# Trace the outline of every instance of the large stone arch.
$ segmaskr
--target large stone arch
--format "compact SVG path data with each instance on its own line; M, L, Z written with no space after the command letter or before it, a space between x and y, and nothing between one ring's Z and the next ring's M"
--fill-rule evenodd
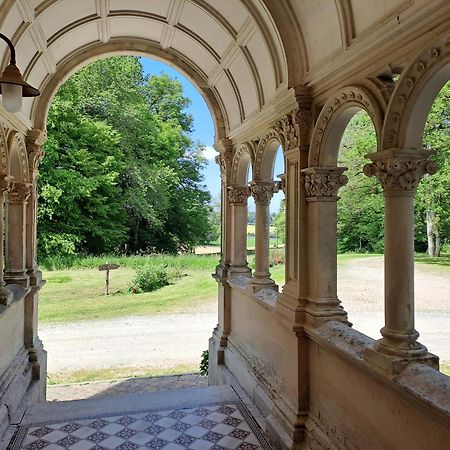
M231 181L232 185L239 186L243 186L247 184L247 178L249 167L253 167L255 156L253 144L246 142L240 145L239 145L233 156L232 165Z
M283 145L284 140L282 135L274 128L270 128L259 142L255 152L254 173L254 180L261 181L271 181L273 177L273 170L277 151L279 147Z
M312 136L310 153L309 158L309 166L337 166L337 161L338 151L342 136L349 122L355 113L361 110L365 110L369 115L373 123L377 137L378 146L379 146L384 118L384 113L383 108L377 100L375 95L366 88L361 86L348 86L337 91L326 103L323 107L315 125Z
M208 106L213 118L216 136L216 142L225 137L225 131L228 125L228 121L225 108L208 84L199 70L179 55L175 55L144 40L137 39L132 41L122 42L111 42L107 44L98 44L87 49L82 48L65 60L60 69L45 80L41 94L34 102L31 115L33 126L39 129L45 129L48 111L53 98L62 84L72 75L86 65L98 59L117 55L134 54L142 56L151 56L172 66L184 74L196 87L202 95Z
M428 114L434 100L441 89L450 78L450 34L446 34L426 47L403 72L394 91L386 113L386 119L382 135L382 149L399 148L421 148L422 144L424 128Z
M6 130L3 125L3 124L0 123L0 173L3 174L7 175L8 173L9 168L8 153L7 134Z

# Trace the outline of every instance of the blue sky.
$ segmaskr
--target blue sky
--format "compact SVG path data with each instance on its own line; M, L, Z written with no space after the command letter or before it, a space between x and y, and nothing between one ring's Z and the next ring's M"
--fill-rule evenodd
M194 85L185 77L179 72L168 65L158 61L147 58L141 58L144 70L146 74L159 74L163 72L178 80L182 83L184 91L184 95L189 98L192 102L188 110L192 114L194 121L194 130L191 137L195 141L200 141L206 148L204 156L208 158L208 161L202 172L204 178L204 182L213 197L220 197L220 171L218 166L214 160L215 152L213 151L214 137L214 127L211 114L204 99ZM271 212L277 212L279 209L279 203L283 197L283 193L277 193L274 197L271 203ZM284 172L282 156L279 150L275 165L275 174L279 174ZM253 201L249 201L249 208L254 209Z

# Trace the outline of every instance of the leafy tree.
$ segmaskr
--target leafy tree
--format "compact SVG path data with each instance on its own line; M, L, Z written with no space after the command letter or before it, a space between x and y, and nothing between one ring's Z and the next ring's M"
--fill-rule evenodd
M338 203L338 252L374 252L378 253L383 251L384 200L381 186L375 178L369 178L362 173L363 166L367 161L364 156L376 150L376 137L374 128L370 118L367 113L361 111L354 116L348 125L342 140L339 152L339 165L348 167L346 174L349 179L348 184L340 189L339 193L340 199Z
M438 172L431 176L426 175L419 185L415 200L416 214L416 235L417 247L421 250L427 249L429 256L439 256L442 242L448 240L450 235L450 154L450 83L446 83L436 98L429 113L424 132L424 146L435 150L435 154L432 158L438 164Z
M274 218L272 222L273 226L275 226L277 230L277 234L279 239L281 243L285 243L285 201L284 199L280 201L280 206L279 213L275 214Z
M204 162L190 137L192 118L185 110L190 101L182 95L182 84L166 75L146 77L138 57L113 57L90 64L69 79L59 91L49 112L48 141L40 178L40 192L43 203L40 214L40 251L44 254L49 252L53 233L69 241L71 251L83 251L101 253L121 248L129 252L148 251L160 251L175 252L181 249L191 248L205 239L210 230L208 219L210 195L201 184L200 170ZM62 169L54 172L54 166Z

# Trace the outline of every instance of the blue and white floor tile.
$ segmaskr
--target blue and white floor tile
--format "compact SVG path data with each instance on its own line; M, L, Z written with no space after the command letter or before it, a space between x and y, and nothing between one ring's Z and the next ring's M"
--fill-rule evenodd
M230 449L245 450L270 449L267 440L241 402L198 406L194 408L160 410L100 416L73 420L20 426L9 447L10 450L60 450L64 449L79 450L180 450L184 449L199 450L213 450Z

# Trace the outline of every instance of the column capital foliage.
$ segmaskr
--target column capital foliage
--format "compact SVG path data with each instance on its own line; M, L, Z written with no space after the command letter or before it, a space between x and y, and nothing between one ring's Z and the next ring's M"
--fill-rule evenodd
M0 174L0 195L2 195L6 192L11 190L14 184L14 177L9 175L4 174Z
M31 193L31 187L32 187L31 183L15 182L11 188L8 192L8 203L14 205L26 204Z
M304 176L303 180L308 200L309 199L337 199L338 190L348 183L348 177L342 173L348 168L344 167L310 167L312 168L303 169L302 172Z
M29 162L29 167L30 173L36 174L39 164L43 157L44 156L43 147L47 139L47 134L45 131L35 128L36 129L29 130L26 136L26 146Z
M279 188L278 183L270 182L255 182L250 185L251 196L252 195L256 203L269 203L274 193L278 192Z
M426 174L434 174L437 170L437 166L435 162L428 159L434 152L431 150L403 150L395 149L371 154L367 156L374 162L364 165L364 174L370 177L375 175L382 186L385 193L394 192L415 193L422 177Z
M220 169L222 185L223 183L226 187L230 182L231 178L232 166L232 155L231 151L229 151L216 156L215 161L219 165Z
M237 204L246 204L247 202L248 197L250 194L250 190L248 186L230 186L227 188L228 192L228 196L230 203Z

